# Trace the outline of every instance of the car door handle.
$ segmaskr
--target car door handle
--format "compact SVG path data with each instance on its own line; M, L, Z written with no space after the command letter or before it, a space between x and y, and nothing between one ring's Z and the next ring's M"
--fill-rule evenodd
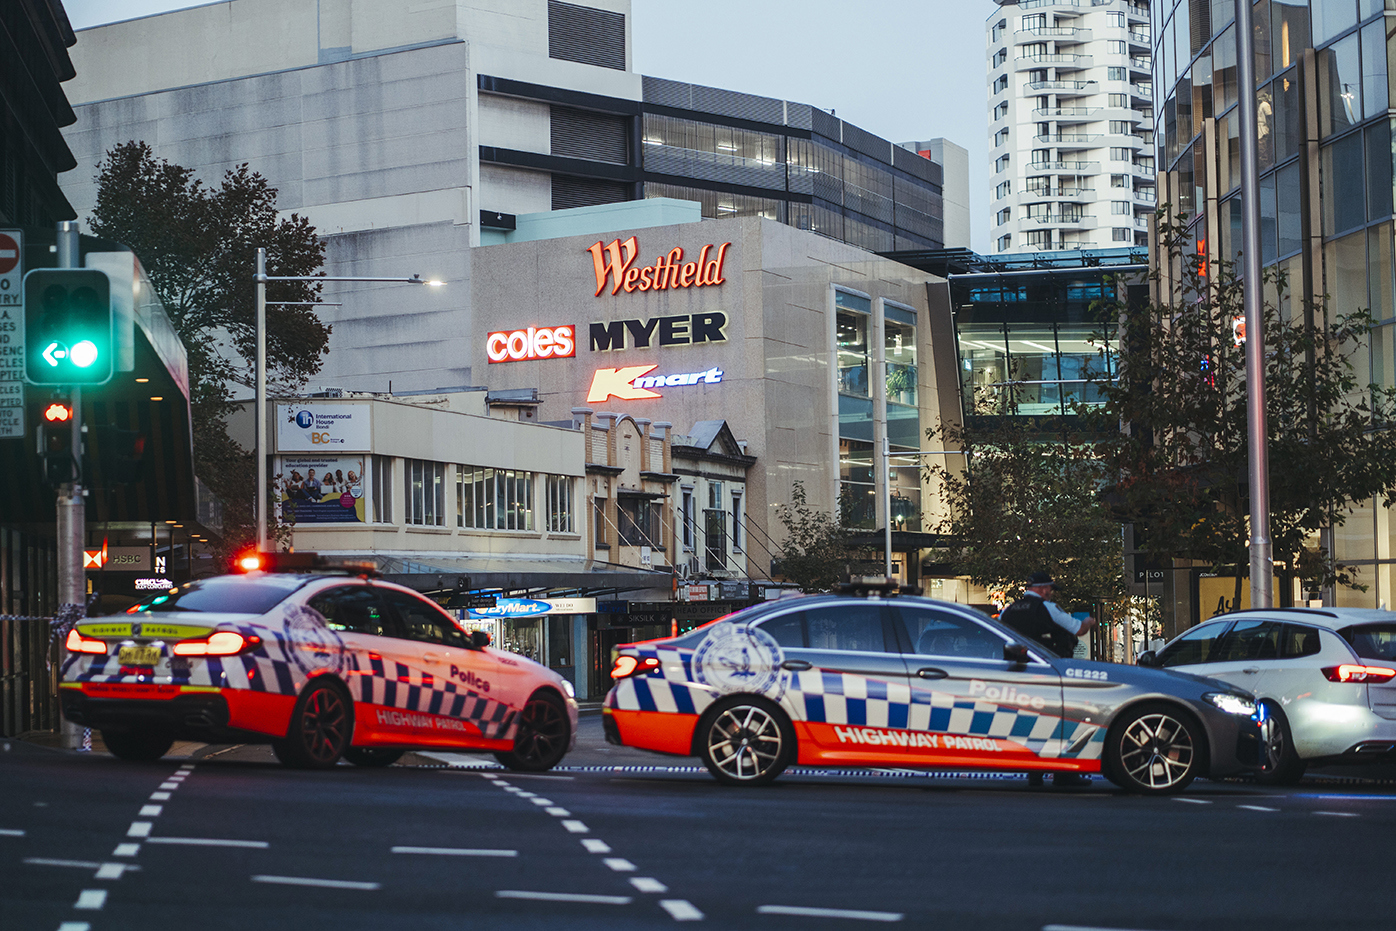
M427 652L422 654L422 660L427 663L435 664L443 661L448 658L446 655L432 652Z
M948 673L944 670L931 667L924 667L916 671L917 676L924 679L943 679L948 677Z
M1244 673L1249 674L1256 674L1260 672L1260 669L1257 667L1247 667L1240 670Z
M806 661L793 659L791 660L786 660L779 665L781 669L793 671L802 671L812 669L812 664Z

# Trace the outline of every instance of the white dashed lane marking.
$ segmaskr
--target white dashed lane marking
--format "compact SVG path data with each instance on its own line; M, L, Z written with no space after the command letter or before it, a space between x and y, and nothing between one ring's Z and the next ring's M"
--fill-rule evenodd
M518 857L518 850L492 849L450 848L407 846L393 846L391 852L397 854L414 854L463 857Z
M100 910L104 905L108 894L106 890L100 889L81 891L77 901L74 905L74 909L89 910Z
M570 811L560 807L553 806L545 809L545 812L550 815L556 817L570 817Z
M1281 809L1254 805L1238 805L1237 807L1240 809L1262 812L1277 812Z
M589 853L598 854L610 853L612 849L607 843L602 840L594 838L584 838L580 841L584 847Z
M534 796L530 794L526 795L520 794L519 797L527 797L531 799L532 804L542 807L553 806L554 802L549 799Z
M668 891L668 887L657 879L646 877L632 877L629 881L638 891L646 893L664 893Z
M1204 805L1212 804L1212 802L1208 800L1189 798L1174 798L1173 801L1184 803Z
M91 925L86 922L79 922L67 921L59 925L58 931L90 931Z
M153 793L149 796L151 801L168 801L171 797L171 793L166 791L158 791Z
M120 857L134 857L139 853L141 845L133 843L122 843L117 845L112 855Z
M120 879L125 871L130 871L139 870L140 867L132 864L116 863L103 863L98 869L95 874L95 879Z
M621 896L586 894L545 892L512 890L500 890L495 893L497 898L561 902L576 902L581 903L623 905L630 904L634 899L629 896Z
M377 882L372 882L270 875L252 875L251 881L261 883L339 889L345 889L371 891L381 889L381 884Z
M152 844L195 846L226 847L265 849L269 847L269 843L264 841L210 838L178 837L148 837L146 842Z
M614 871L621 872L632 872L637 869L635 865L627 859L621 858L607 858L603 861L606 866Z
M21 837L25 836L25 831L21 829L0 829L0 836Z
M589 827L579 820L564 820L561 823L564 828L571 833L589 833Z
M1358 813L1348 812L1322 811L1316 811L1312 813L1317 816L1348 817L1359 817Z
M153 827L152 822L138 822L131 823L126 836L144 838L149 837Z
M816 917L883 922L888 923L901 921L905 915L898 913L858 910L778 905L764 905L757 908L757 914L770 914L806 917Z
M658 903L675 921L695 921L704 919L704 915L701 911L686 900L662 900Z
M178 788L181 782L171 781L167 781L160 784L159 789L162 790L173 790Z
M140 810L138 814L142 817L157 817L161 815L163 808L161 805L145 805Z
M35 865L82 868L96 870L102 866L100 862L47 858L25 858L22 862L29 865Z

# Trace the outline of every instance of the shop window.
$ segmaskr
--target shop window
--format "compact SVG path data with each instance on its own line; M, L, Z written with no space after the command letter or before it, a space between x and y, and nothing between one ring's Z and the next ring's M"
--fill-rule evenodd
M868 342L871 306L869 299L850 294L843 291L836 291L836 327L839 392L864 397L869 397L869 346Z
M374 454L371 459L372 476L371 503L372 523L392 523L392 504L391 479L393 458Z
M573 489L574 480L567 476L547 475L545 483L545 491L547 499L547 530L551 533L575 533Z
M422 526L445 526L445 463L407 458L404 462L404 484L406 513L406 524Z
M457 466L457 526L476 529L530 531L534 529L533 516L533 474L523 471L494 469L485 467Z

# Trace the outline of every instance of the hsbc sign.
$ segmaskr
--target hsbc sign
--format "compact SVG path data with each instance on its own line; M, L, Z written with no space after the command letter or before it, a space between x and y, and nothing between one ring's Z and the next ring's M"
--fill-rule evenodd
M510 331L495 331L487 334L486 347L488 362L493 363L575 357L575 329L571 324L551 327L532 327Z

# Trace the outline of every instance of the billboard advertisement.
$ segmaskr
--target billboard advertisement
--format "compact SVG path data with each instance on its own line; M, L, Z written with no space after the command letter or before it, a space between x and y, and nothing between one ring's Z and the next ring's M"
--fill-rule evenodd
M365 522L366 482L364 472L365 456L287 456L278 457L274 480L281 504L282 519L293 524L360 523Z

